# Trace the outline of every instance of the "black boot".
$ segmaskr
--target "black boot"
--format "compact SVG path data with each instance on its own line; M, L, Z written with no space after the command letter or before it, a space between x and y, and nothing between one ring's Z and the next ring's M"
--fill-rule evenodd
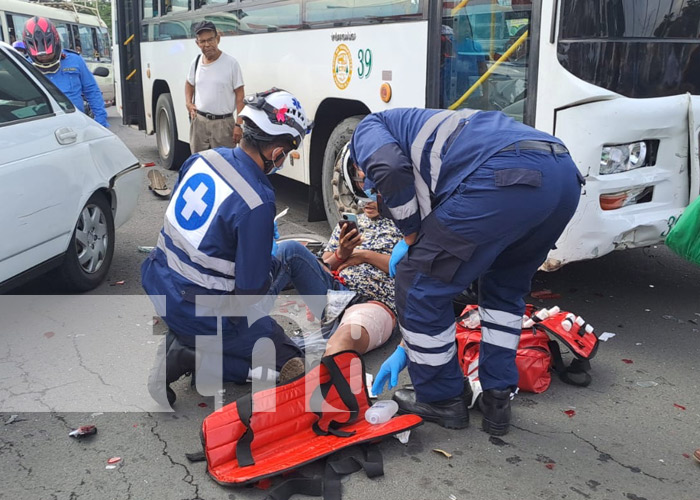
M157 356L149 376L148 387L150 393L154 400L163 406L167 406L163 397L163 389L165 389L165 395L170 406L176 401L176 394L169 385L185 375L194 374L196 361L195 349L181 344L175 335L168 331L164 345L159 346Z
M395 392L392 399L399 404L399 414L415 414L427 421L434 422L443 427L451 429L458 429L465 428L469 425L468 403L463 396L456 397L441 401L429 403L416 402L414 390L400 389Z
M511 401L510 397L511 393L510 389L499 390L495 389L490 389L483 392L481 396L479 405L483 414L482 425L482 429L489 434L496 436L501 436L508 433L511 416Z

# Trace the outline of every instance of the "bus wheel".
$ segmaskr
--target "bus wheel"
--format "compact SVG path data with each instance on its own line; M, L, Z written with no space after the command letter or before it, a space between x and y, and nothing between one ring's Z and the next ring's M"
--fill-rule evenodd
M363 116L352 116L341 121L332 132L325 149L322 174L322 185L324 205L328 222L331 227L335 226L340 218L340 212L359 212L355 197L344 183L340 161L340 154L343 146L349 142L354 131Z
M157 101L155 113L155 131L159 156L164 167L171 170L177 170L190 154L189 147L186 143L182 142L177 139L177 129L174 110L170 93L165 93L160 95Z

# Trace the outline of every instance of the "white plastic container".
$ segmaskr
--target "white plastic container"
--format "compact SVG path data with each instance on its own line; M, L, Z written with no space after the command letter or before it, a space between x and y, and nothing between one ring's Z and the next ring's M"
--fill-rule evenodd
M389 421L397 412L399 408L397 402L390 400L380 400L375 403L366 411L365 416L366 421L373 425L378 424L382 424Z

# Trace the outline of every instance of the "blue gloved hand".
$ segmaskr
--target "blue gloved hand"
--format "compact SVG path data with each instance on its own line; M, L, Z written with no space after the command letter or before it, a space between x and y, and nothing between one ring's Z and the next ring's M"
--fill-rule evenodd
M388 389L391 390L398 384L398 375L407 366L407 356L403 347L399 345L393 354L383 362L372 386L372 392L375 396L381 394L384 389L385 382L389 381Z
M271 251L272 256L276 256L276 254L278 250L278 245L276 240L280 238L280 234L278 228L277 221L274 221L274 231L273 236L274 238L272 244L272 253Z
M389 264L389 274L391 278L395 277L397 265L408 252L409 246L403 238L395 245L392 251Z

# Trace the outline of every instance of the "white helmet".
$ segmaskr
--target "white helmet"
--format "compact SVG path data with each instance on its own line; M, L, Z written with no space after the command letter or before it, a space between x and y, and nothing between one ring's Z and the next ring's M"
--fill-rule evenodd
M250 120L265 136L263 137L253 136L262 141L270 140L270 136L288 136L295 150L306 135L310 132L314 124L307 119L306 115L299 101L289 92L275 88L270 90L245 97L245 107L239 115L246 120Z

